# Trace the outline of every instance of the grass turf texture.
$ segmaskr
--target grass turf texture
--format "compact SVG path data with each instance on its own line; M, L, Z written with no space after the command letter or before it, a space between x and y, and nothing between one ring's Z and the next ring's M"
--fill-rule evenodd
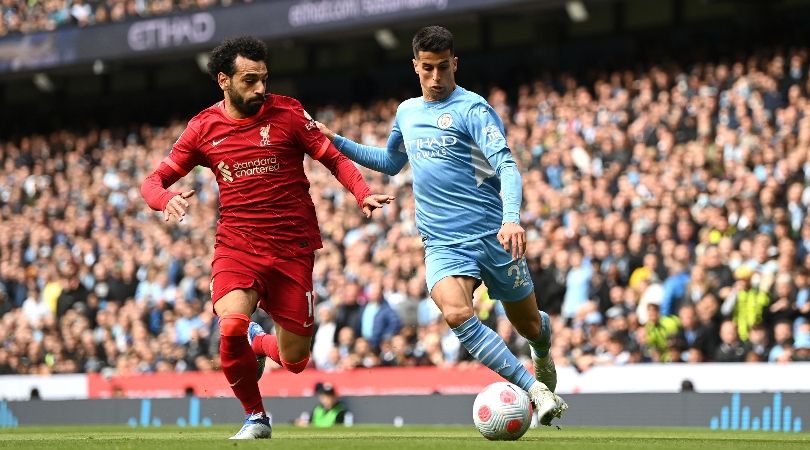
M153 428L133 428L113 426L49 427L26 427L0 430L0 448L27 449L138 449L199 450L225 448L240 448L327 449L331 450L352 449L427 449L434 450L463 448L556 449L763 449L810 449L810 433L736 432L726 432L701 429L657 428L586 428L576 427L531 429L517 442L490 442L485 439L471 426L406 426L399 428L388 426L357 426L349 428L315 429L297 428L284 425L274 427L274 438L269 441L227 441L228 437L239 429L239 425L228 426L219 425L208 428L183 428L172 426Z

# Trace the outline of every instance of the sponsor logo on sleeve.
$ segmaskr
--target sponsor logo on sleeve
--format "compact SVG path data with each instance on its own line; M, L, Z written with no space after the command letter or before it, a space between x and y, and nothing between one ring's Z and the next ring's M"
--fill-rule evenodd
M317 128L317 125L315 121L309 114L306 110L303 110L303 114L304 116L308 121L305 126L306 131L310 131L313 129Z
M504 139L504 136L496 125L490 125L485 127L483 131L486 137L487 144L491 144L496 141Z

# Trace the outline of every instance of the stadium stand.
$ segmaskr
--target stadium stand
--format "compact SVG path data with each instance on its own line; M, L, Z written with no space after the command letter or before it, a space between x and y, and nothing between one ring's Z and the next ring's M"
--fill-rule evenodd
M675 361L805 361L810 341L810 164L809 48L772 48L719 63L705 61L694 65L654 64L604 73L588 83L569 75L549 76L521 85L513 96L500 87L482 93L501 115L524 180L523 222L530 236L528 252L540 306L554 315L555 339L552 349L558 366L572 365L582 372L593 366ZM201 169L181 182L198 190L186 222L169 226L156 217L141 200L137 187L184 128L183 122L81 131L63 129L0 142L0 374L101 373L117 374L218 369L217 332L208 292L213 231L218 216L213 174ZM422 244L415 231L408 170L394 177L364 171L374 191L395 193L398 200L370 222L362 219L352 199L321 166L306 162L324 240L314 271L319 319L313 361L317 368L471 364L425 292ZM398 100L384 99L360 106L335 105L319 109L315 115L336 131L365 144L384 145ZM362 307L370 298L382 296L399 315L403 327L392 336L361 335ZM520 355L528 357L528 345L503 323L498 305L481 289L476 304L480 318L499 332Z
M17 33L31 33L41 31L49 31L64 27L84 27L148 17L156 17L173 13L201 10L219 6L225 7L243 2L228 0L108 0L102 1L90 0L50 0L42 1L4 0L0 5L0 36Z

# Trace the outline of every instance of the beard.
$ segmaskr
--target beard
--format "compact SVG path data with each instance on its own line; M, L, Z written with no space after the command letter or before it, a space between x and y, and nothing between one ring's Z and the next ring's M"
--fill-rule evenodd
M257 96L250 99L247 99L233 89L229 89L229 95L232 106L242 113L246 118L255 115L260 109L264 101L265 97L264 95Z

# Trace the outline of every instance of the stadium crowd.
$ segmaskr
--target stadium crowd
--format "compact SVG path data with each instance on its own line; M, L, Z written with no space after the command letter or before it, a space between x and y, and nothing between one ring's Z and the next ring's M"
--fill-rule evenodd
M29 33L39 31L50 31L62 27L77 26L82 27L163 15L178 12L201 10L219 6L229 6L235 3L247 3L252 0L1 0L0 5L0 37L12 33Z
M528 258L540 307L552 314L555 333L552 350L557 365L586 370L594 366L651 362L754 361L781 363L810 359L810 112L807 48L721 63L700 63L690 67L650 66L646 70L606 73L587 86L570 76L546 77L509 92L495 87L483 93L504 120L509 144L523 174L524 200L522 220L529 237ZM210 303L209 280L218 195L212 172L198 168L179 183L198 190L185 221L169 225L147 207L139 193L140 182L164 156L185 125L173 123L163 127L143 126L126 130L95 130L82 135L65 129L0 144L0 375L93 372L122 374L159 371L215 370L219 367L217 322ZM393 177L363 170L374 191L396 194L397 200L366 221L352 199L322 165L305 161L325 245L316 255L314 275L318 317L311 364L320 369L337 370L357 367L472 364L426 294L422 242L416 232L409 169ZM365 144L384 145L398 100L382 100L369 105L320 109L316 116L337 131ZM528 345L514 331L484 287L475 292L478 317L498 332L521 358L529 359Z

